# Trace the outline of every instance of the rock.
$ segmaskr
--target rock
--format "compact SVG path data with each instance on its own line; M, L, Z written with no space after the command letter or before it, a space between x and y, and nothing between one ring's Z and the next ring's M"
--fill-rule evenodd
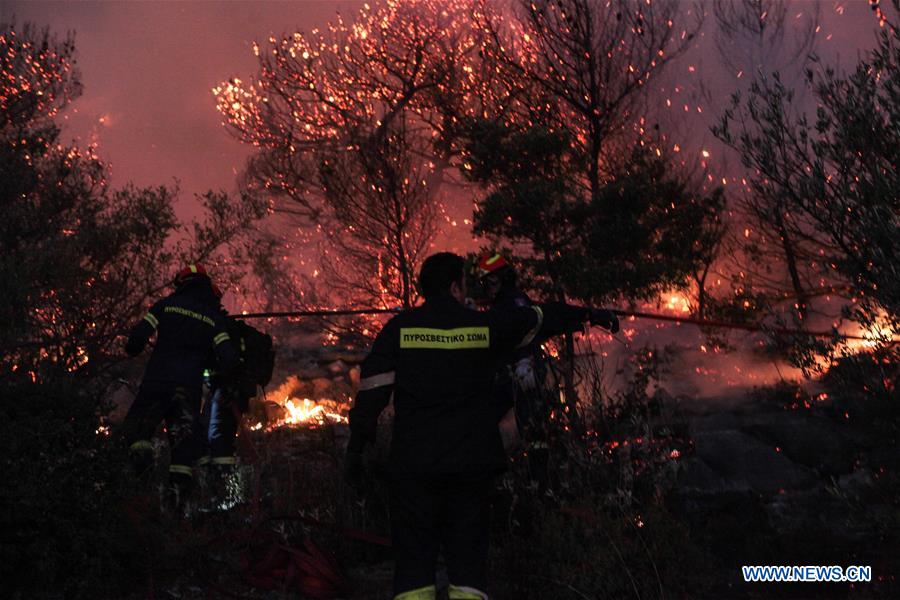
M780 448L782 454L795 462L827 475L848 473L852 469L855 454L853 445L831 424L815 420L804 414L783 413L770 420L743 427L743 431L768 444Z
M312 386L312 395L316 398L327 397L330 395L333 385L331 379L326 376L314 379L310 382Z
M737 415L731 412L725 412L721 413L716 413L709 415L697 417L690 419L690 429L695 432L712 431L716 431L732 429L738 429L741 423Z
M111 394L109 400L114 409L109 413L108 418L110 423L122 423L135 398L135 393L126 385L122 385Z
M338 354L338 359L346 363L355 365L360 363L365 359L368 354L368 350L366 349L361 350L353 349L346 349Z
M296 373L299 378L303 380L313 380L325 378L329 377L329 372L325 369L317 367L313 368L298 369Z
M813 471L786 458L772 446L742 432L733 430L699 432L694 436L696 457L704 462L714 473L721 478L722 490L752 490L759 493L772 494L784 489L800 489L810 487L816 483L817 477Z
M702 460L694 456L691 456L680 463L679 473L677 478L676 487L680 490L692 490L712 492L724 490L726 486L725 482L721 476L714 471Z
M327 370L333 375L341 374L346 372L348 367L342 360L338 359L338 360L332 362L326 366L326 370Z
M316 350L317 359L321 362L332 362L340 359L342 354L346 349L334 346L322 346Z
M281 405L271 401L266 401L263 406L265 413L265 420L270 423L280 421L286 416L287 412Z

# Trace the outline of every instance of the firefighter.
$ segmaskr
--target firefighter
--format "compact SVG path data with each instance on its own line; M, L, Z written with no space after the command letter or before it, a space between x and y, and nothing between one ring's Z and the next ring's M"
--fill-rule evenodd
M216 365L204 372L204 378L210 394L201 412L201 425L203 433L204 453L198 463L208 466L212 505L217 509L228 510L240 502L238 483L235 478L237 461L236 450L236 438L243 415L247 412L250 402L271 379L274 366L274 353L271 336L231 316L220 306L221 313L226 320L231 342L239 349L240 367L237 377L227 375Z
M200 439L202 455L196 463L208 469L206 481L211 491L210 503L217 510L228 510L239 502L238 494L232 489L237 461L236 454L236 437L243 413L247 410L250 400L255 394L244 393L242 387L224 373L217 363L204 371L204 382L208 390L208 397L201 410L200 419ZM218 309L225 320L231 343L240 349L243 341L235 335L233 322L220 303Z
M225 320L221 314L216 290L202 265L190 264L177 274L174 282L175 292L154 304L130 334L124 350L132 357L141 353L155 332L156 340L139 391L123 422L123 432L135 468L139 475L146 476L150 471L153 461L151 439L160 422L165 421L170 449L168 507L177 512L181 510L192 486L193 478L192 466L198 455L199 432L198 423L204 369L213 354L224 372L232 372L238 368L238 354L227 333Z
M393 396L395 414L389 462L391 530L396 562L393 591L397 600L435 599L435 570L438 553L444 553L450 585L449 599L485 599L491 490L494 476L507 467L490 390L501 358L514 349L527 346L535 338L579 329L596 314L594 310L562 304L521 307L501 312L477 312L463 306L466 295L464 258L446 252L427 257L421 269L418 283L425 302L392 318L380 332L363 364L358 393L350 413L350 435L345 463L345 476L352 487L359 488L365 475L362 451L374 441L378 416Z
M514 350L504 357L493 384L493 392L498 414L506 421L510 420L508 414L511 410L519 435L524 441L530 476L542 493L549 485L549 481L550 405L543 385L547 374L547 362L541 347L542 338L536 337L529 345ZM481 256L476 263L475 273L490 303L488 311L500 313L534 305L527 294L519 288L516 270L502 254L488 253ZM595 310L594 321L614 333L618 332L619 324L616 315L610 311Z
M511 409L516 409L517 422L521 426L528 422L531 417L532 402L515 402L525 394L531 394L536 391L545 374L546 366L540 351L540 339L535 339L525 347L514 350L507 356L498 372L494 387L495 396L500 416L504 415ZM489 311L502 312L518 308L531 306L534 304L525 292L519 289L516 271L502 255L495 253L489 253L480 257L476 264L475 273L479 280L489 303Z

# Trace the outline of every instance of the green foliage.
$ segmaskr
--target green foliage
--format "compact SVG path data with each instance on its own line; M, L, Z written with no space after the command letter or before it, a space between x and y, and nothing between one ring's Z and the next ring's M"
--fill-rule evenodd
M701 268L715 237L710 235L723 201L721 189L707 194L694 191L688 182L678 176L671 162L637 143L625 160L618 161L610 176L593 194L582 186L579 179L587 159L573 145L566 132L538 127L517 130L484 120L470 125L464 170L469 178L488 187L488 195L478 202L475 214L475 232L506 241L527 254L521 261L548 294L564 293L589 302L622 296L634 299L652 297L662 289L684 286L690 276Z

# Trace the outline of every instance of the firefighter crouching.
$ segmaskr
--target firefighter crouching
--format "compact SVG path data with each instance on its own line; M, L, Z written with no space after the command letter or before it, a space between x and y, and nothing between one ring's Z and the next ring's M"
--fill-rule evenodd
M449 599L485 599L491 489L493 477L507 466L490 390L501 358L517 348L527 346L535 338L581 329L596 311L559 303L492 312L476 312L463 306L466 293L464 259L452 253L438 253L425 260L418 280L425 304L394 316L381 330L362 366L360 389L350 413L350 434L344 475L352 486L359 487L363 476L362 450L374 441L378 416L393 396L395 414L389 462L391 529L396 562L394 581L395 599L404 600L435 598L435 568L439 552L444 555L450 584Z
M191 264L180 272L175 279L175 292L155 304L131 332L124 350L131 356L139 355L155 332L156 340L139 391L123 422L123 434L129 449L133 465L140 476L146 476L151 470L153 459L151 439L160 422L165 421L171 453L168 502L169 508L180 512L193 484L192 466L198 455L199 431L197 427L201 400L203 371L211 355L215 355L223 373L235 373L239 366L239 357L227 331L227 324L218 307L220 294L201 264Z

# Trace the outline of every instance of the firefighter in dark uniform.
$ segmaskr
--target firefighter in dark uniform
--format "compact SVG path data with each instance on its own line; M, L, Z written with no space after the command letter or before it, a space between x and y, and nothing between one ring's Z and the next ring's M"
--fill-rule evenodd
M196 464L208 468L207 483L210 489L212 505L217 509L231 509L237 501L236 494L229 494L229 483L232 482L237 462L236 451L236 438L243 413L247 410L252 395L245 394L235 380L220 368L218 364L214 364L204 371L204 381L207 385L209 395L201 410L200 419L200 431L201 455ZM240 350L243 341L234 335L231 318L220 304L218 308L229 329L230 342Z
M535 339L528 345L514 350L504 356L493 383L493 395L498 413L502 418L512 409L519 437L523 440L531 479L537 482L541 491L548 486L548 461L549 457L547 400L543 397L543 385L547 366L540 344L542 340ZM476 265L476 272L489 303L489 312L502 313L533 305L532 301L518 286L517 273L501 254L493 253L481 256Z
M581 329L593 314L590 309L558 304L525 307L497 313L477 312L465 307L465 260L452 253L440 253L425 259L418 282L426 303L393 317L380 332L362 366L359 392L350 413L350 437L344 471L349 483L358 488L363 476L362 450L374 441L378 416L393 396L395 414L389 462L392 541L396 560L394 583L395 600L434 599L437 554L444 553L450 585L449 598L457 600L485 598L491 489L494 475L507 467L490 390L502 356L517 348L526 346L536 337Z
M271 346L272 338L241 321L234 319L220 306L221 314L226 320L231 341L239 350L240 368L237 378L224 372L215 364L203 374L209 390L209 396L201 412L201 426L204 454L197 463L208 467L208 479L213 507L220 510L229 510L241 501L235 478L237 461L236 450L236 439L243 416L247 411L251 400L258 395L259 387L267 384L274 368L274 352ZM261 350L260 343L265 346Z
M217 370L210 370L208 380L210 396L204 407L201 422L204 433L207 454L201 458L200 463L209 465L213 481L216 485L229 479L233 473L237 462L236 453L236 438L242 416L246 411L253 396L242 392L239 386L227 381L223 381L223 375Z
M199 414L204 369L213 355L224 372L231 372L238 368L239 356L228 335L225 320L218 308L219 295L202 265L191 264L179 273L175 280L175 292L156 303L133 329L125 346L126 352L133 357L141 353L154 333L157 337L138 394L123 422L123 432L135 468L140 475L148 474L153 460L151 439L160 422L165 421L171 453L169 502L172 509L180 510L192 486L193 477L192 466L198 456L200 431L197 426Z
M546 357L541 347L544 338L536 337L530 344L514 350L504 357L493 384L493 393L500 418L513 409L519 435L523 439L531 479L538 484L538 489L543 492L549 485L549 460L551 436L550 409L554 397L548 393L544 385L548 368ZM488 311L496 313L502 313L533 305L534 301L519 287L517 272L505 257L498 253L488 253L481 256L476 263L475 273L490 303ZM611 311L598 310L593 312L593 322L615 333L619 330L618 317Z

